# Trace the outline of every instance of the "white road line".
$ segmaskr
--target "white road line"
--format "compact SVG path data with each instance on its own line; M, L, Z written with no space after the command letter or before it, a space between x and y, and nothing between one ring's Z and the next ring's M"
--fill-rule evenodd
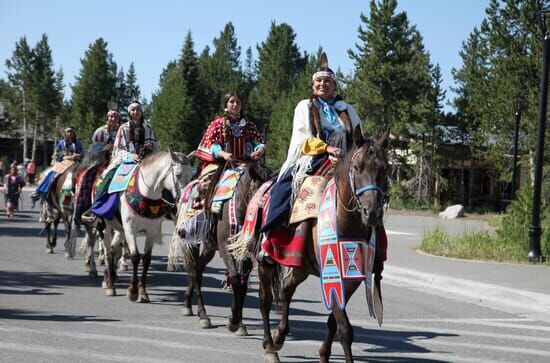
M159 358L146 358L142 356L136 357L125 355L104 354L93 351L80 348L76 349L69 349L66 347L61 348L39 345L35 344L31 345L27 344L7 343L0 341L0 351L16 351L26 353L47 354L47 355L68 357L73 358L75 362L77 357L84 360L89 361L97 360L123 362L128 362L132 363L136 362L151 363L159 363ZM174 363L181 362L180 360L168 360L163 358L162 362ZM47 359L47 357L42 357L42 359Z
M50 336L54 336L81 339L88 340L86 339L110 342L150 344L156 346L177 349L181 349L195 351L200 351L215 352L223 354L249 355L254 357L255 353L247 352L237 349L233 350L223 349L207 346L203 347L195 344L186 344L179 341L170 341L147 338L132 337L116 335L84 333L67 332L35 329L19 327L1 326L0 331L9 332L17 332L43 334ZM228 338L235 338L230 334L223 335ZM178 329L178 333L184 332L179 330ZM118 325L116 326L120 328L122 326Z

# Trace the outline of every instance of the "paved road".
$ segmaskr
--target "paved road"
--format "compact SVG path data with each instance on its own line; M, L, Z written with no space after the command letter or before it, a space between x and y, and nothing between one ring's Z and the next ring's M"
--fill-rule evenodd
M180 311L186 280L184 272L166 272L166 245L155 248L149 291L151 304L133 304L123 295L111 298L105 297L100 285L101 278L92 279L82 272L82 256L67 261L59 248L54 255L45 255L45 238L38 235L37 212L25 211L14 220L8 222L2 210L0 219L0 362L256 362L262 361L260 314L258 310L257 277L253 275L244 313L250 336L244 338L234 337L225 327L230 296L228 291L220 288L225 275L221 261L217 256L205 274L205 297L214 326L211 330L200 330L196 317L180 317ZM474 299L387 279L383 280L385 315L384 325L380 329L368 315L363 291L359 291L348 304L348 313L355 328L354 356L357 361L384 362L390 361L449 362L534 362L549 361L550 329L547 322L482 306ZM291 335L280 356L284 362L315 362L325 326L326 314L321 298L318 279L310 278L298 290L292 310ZM407 224L390 222L392 243L405 243L400 238L415 233L396 226ZM335 341L332 361L341 362L344 355L339 344ZM129 273L122 273L118 286L119 293L123 293L129 281ZM172 226L165 222L164 242L168 242Z

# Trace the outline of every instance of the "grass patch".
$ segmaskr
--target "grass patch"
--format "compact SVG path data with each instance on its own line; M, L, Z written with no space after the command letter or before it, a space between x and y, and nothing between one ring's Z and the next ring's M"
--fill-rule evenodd
M504 262L526 262L526 253L523 247L519 244L513 245L501 243L496 234L488 232L466 232L461 235L453 235L446 232L440 226L432 231L423 235L422 241L420 245L420 249L428 253L441 256L466 259L485 260Z
M505 262L526 263L529 249L529 230L532 218L532 189L530 184L526 184L518 191L515 201L509 205L506 213L495 217L490 220L489 224L495 227L495 232L467 232L461 235L451 235L439 227L431 232L424 234L420 247L423 251L436 255L466 259L487 260ZM541 211L540 220L542 233L541 238L541 252L548 262L550 258L550 188L546 185L541 202Z

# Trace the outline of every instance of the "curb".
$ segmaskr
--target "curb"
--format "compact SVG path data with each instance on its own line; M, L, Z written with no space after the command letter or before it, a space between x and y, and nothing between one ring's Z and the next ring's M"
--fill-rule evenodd
M478 299L484 302L488 301L516 308L533 311L546 313L550 313L550 295L505 287L469 280L422 272L415 270L386 265L384 269L384 277L392 280L431 288L437 290Z

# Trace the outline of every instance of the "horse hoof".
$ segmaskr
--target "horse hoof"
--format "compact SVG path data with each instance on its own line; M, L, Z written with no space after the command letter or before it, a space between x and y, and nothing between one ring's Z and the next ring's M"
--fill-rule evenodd
M275 351L279 351L283 346L284 344L284 340L281 342L280 343L278 342L279 338L279 333L277 329L273 330L272 329L271 336L273 343L273 348Z
M70 254L66 252L65 254L65 258L68 259L73 259L73 256Z
M227 327L229 331L234 333L239 329L240 325L241 324L234 324L229 321L227 324Z
M53 248L47 248L46 250L47 254L53 254L54 253Z
M280 361L278 355L279 354L275 352L273 353L264 353L264 361L270 363L279 363Z
M248 332L246 326L244 324L240 324L239 328L237 330L234 334L237 336L248 336Z
M150 303L150 300L147 294L143 295L140 294L136 302L139 303Z
M212 328L212 326L210 318L206 318L204 319L200 319L199 321L199 325L201 329L208 329Z
M104 289L108 288L107 287L107 282L106 281L102 281L101 287Z
M181 312L182 316L193 316L193 313L192 308L188 307L182 307Z
M84 267L84 272L90 272L90 268L89 264L85 264Z
M129 300L134 302L137 301L138 297L138 292L136 291L134 291L129 288L127 292L127 297L128 295Z
M126 264L120 264L118 268L118 272L123 272L128 270L128 268Z
M106 296L116 296L116 290L113 288L106 288L105 293Z
M96 271L89 271L88 273L89 277L93 277L92 278L98 277L98 272Z

